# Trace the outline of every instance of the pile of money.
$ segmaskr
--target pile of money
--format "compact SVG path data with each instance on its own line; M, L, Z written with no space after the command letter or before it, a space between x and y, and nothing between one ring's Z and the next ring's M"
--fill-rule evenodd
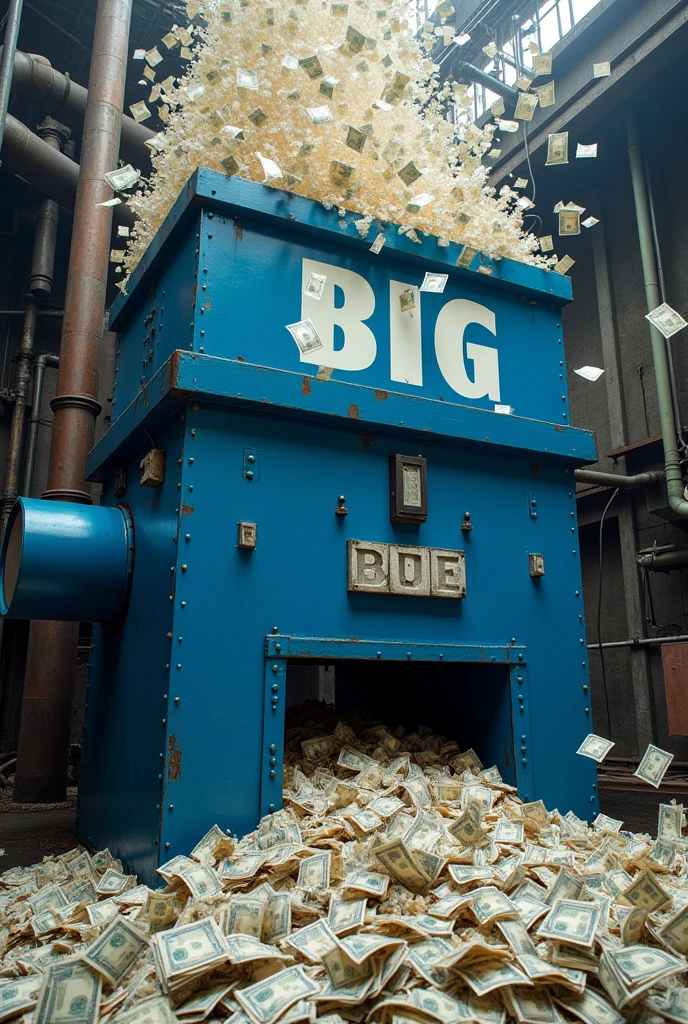
M310 704L298 709L286 725L284 807L260 821L255 831L239 840L215 824L192 850L159 866L160 887L141 885L107 849L93 854L81 849L0 875L0 1020L37 1024L172 1024L176 1021L242 1024L465 1024L558 1024L575 1020L590 1024L688 1024L688 864L683 807L674 803L660 804L657 839L621 830L623 823L602 814L590 825L569 812L547 809L541 800L523 803L494 767L483 767L476 753L421 727L413 732ZM656 786L668 764L652 747L637 773ZM578 753L601 762L612 744L592 734Z
M194 170L201 166L319 201L352 237L375 224L370 242L382 235L391 243L397 226L414 231L413 243L433 247L468 246L492 259L507 257L551 270L555 261L539 252L537 239L524 229L523 208L507 183L496 192L488 175L499 154L500 131L520 131L540 107L553 105L552 55L533 52L533 67L517 80L518 101L511 120L500 118L506 107L493 105L494 120L477 121L475 89L441 74L439 56L455 43L456 5L447 0L426 20L409 0L384 0L271 2L267 5L186 0L187 26L174 26L155 47L133 51L141 62L140 97L127 110L136 120L161 130L149 142L153 172L126 200L138 219L123 265L129 273L137 264ZM114 189L130 188L126 167L108 175ZM503 59L494 42L485 47L485 57Z

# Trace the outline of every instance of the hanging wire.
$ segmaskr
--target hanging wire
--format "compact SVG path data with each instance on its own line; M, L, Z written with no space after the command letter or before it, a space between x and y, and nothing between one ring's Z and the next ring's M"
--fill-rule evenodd
M603 581L603 531L605 518L610 507L619 494L620 490L617 486L609 499L600 519L599 536L598 596L597 619L597 640L600 657L601 674L607 719L607 738L611 739L612 734L610 708L604 657L604 650L602 645L601 632L602 593Z
M524 144L524 148L532 186L533 193L530 198L533 203L535 202L536 192L536 184L532 167L528 142L527 129L527 123L525 120L523 124Z

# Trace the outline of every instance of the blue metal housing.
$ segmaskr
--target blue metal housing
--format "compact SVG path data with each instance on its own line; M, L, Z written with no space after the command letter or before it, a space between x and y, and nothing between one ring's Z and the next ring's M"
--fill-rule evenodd
M335 664L335 704L343 708L364 705L389 723L428 724L494 763L523 796L589 817L598 811L595 764L574 754L591 723L572 469L595 458L594 437L569 426L560 308L571 297L568 279L506 260L456 267L458 249L427 237L420 247L384 225L386 244L378 256L358 234L352 214L342 218L303 198L201 169L193 176L112 311L111 327L120 333L112 427L90 455L89 473L103 481L105 505L126 504L136 527L136 558L127 612L120 623L95 631L77 823L82 840L111 850L150 883L159 862L187 850L214 821L242 835L281 800L286 691L292 662ZM464 600L357 593L347 590L347 539L464 550L468 593ZM388 463L391 454L426 456L429 515L422 525L390 523ZM150 441L167 452L165 480L159 488L139 487L136 471ZM321 348L303 354L284 326L310 317L321 335ZM442 295L417 291L427 271L449 275ZM256 550L238 547L239 522L256 523ZM327 277L321 300L311 299L304 288L312 271ZM401 316L398 290L414 287L415 309ZM530 553L544 555L545 576L529 576ZM334 513L343 495L348 515ZM467 511L474 529L460 529Z
M0 614L18 618L105 622L114 618L125 602L132 565L133 543L132 523L127 511L117 507L104 508L68 503L19 498L11 511L4 537L0 565Z

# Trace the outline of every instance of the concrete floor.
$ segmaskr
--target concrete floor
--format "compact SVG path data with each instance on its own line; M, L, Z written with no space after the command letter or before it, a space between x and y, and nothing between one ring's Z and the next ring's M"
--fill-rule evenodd
M0 872L18 865L29 865L37 862L48 856L66 852L78 844L75 835L75 807L60 807L59 808L33 811L10 811L0 814L0 848L4 848L5 855L0 858Z
M30 865L47 856L66 852L78 844L75 834L75 807L62 807L30 811L9 809L0 814L0 848L4 848L6 854L0 858L0 872L17 865ZM624 829L656 835L658 804L671 800L671 794L650 792L631 792L601 789L600 794L602 811L607 815L624 820ZM676 799L681 803L681 794Z

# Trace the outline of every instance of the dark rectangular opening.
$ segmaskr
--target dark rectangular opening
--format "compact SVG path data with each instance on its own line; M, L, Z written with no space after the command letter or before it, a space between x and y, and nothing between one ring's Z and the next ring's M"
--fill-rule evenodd
M311 659L289 658L287 662L286 682L287 688L286 728L304 716L297 709L307 701L312 703L314 724L318 723L318 708L329 706L342 713L353 710L393 729L401 725L409 733L424 725L449 740L455 740L462 751L473 747L486 768L496 764L506 783L515 785L514 742L509 670L508 665L457 661L437 662L343 659L328 662Z

